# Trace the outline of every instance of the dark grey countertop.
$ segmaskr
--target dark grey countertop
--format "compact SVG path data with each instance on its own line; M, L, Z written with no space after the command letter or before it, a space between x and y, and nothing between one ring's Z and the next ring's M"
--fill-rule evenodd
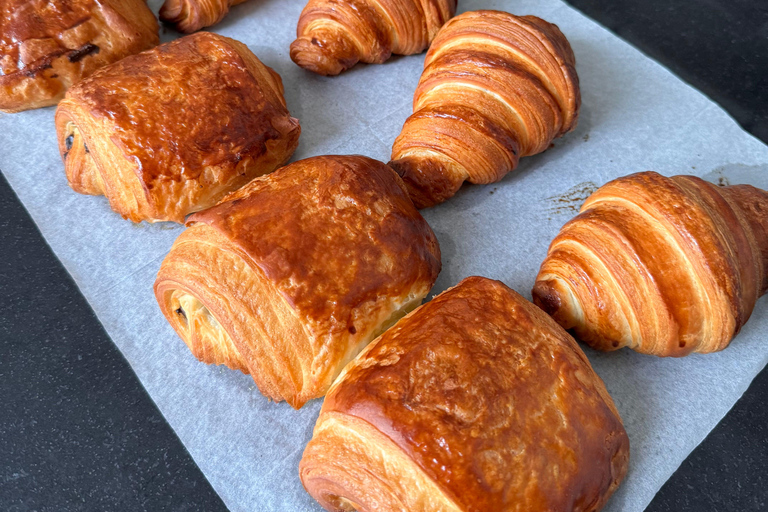
M222 511L226 509L142 387L4 179L0 178L0 431L0 511ZM571 4L617 33L725 107L744 128L768 143L768 0L570 0ZM729 414L683 464L647 508L649 512L684 511L710 512L768 510L768 373L765 369ZM514 13L514 0L508 8Z

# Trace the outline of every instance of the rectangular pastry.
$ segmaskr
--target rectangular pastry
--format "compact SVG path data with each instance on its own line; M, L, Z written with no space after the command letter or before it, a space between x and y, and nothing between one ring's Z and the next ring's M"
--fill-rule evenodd
M374 342L346 367L327 395L310 441L300 464L300 475L306 490L328 510L336 511L483 512L599 511L623 479L628 467L629 441L616 409L602 382L575 341L546 314L500 282L471 276L408 315Z
M67 88L103 66L159 44L157 21L144 0L3 0L0 4L0 110L8 113L54 105L63 98Z
M432 230L411 203L399 177L383 163L362 156L324 156L298 161L269 175L256 179L212 208L192 215L160 268L155 285L156 298L164 315L197 358L209 364L223 364L250 374L263 394L276 401L285 400L295 408L324 394L344 365L375 337L422 301L432 286L440 270L440 250Z
M57 109L56 124L59 146L70 186L79 193L107 196L112 209L131 221L183 221L186 215L212 206L227 193L240 187L255 177L272 171L289 159L297 146L300 130L299 121L291 117L286 106L281 77L263 63L242 43L216 34L201 32L159 46L106 67L71 88Z

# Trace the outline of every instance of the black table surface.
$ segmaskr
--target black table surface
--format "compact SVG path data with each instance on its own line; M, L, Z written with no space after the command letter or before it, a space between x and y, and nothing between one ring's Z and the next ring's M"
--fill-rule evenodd
M0 511L223 511L227 510L155 406L73 282L45 242L4 178L0 178L0 471ZM723 106L747 130L768 143L768 0L570 0L571 4L650 55ZM768 390L768 370L764 370L725 418L679 468L646 509L650 512L681 511L768 511L768 409L764 405ZM508 8L515 13L514 0Z

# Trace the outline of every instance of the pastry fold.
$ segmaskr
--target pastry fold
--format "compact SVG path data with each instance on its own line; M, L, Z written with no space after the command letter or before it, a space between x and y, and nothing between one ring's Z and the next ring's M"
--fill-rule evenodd
M157 21L143 0L3 0L0 4L0 111L15 112L53 105L62 99L68 87L91 74L100 67L159 44Z
M323 395L346 363L381 332L421 302L434 283L440 269L440 248L432 231L410 201L399 177L385 164L362 156L324 156L301 160L253 181L212 208L192 215L161 266L155 284L155 296L165 316L196 357L209 364L223 364L251 375L263 394L274 401L285 400L296 409L307 401Z
M719 187L693 176L665 177L653 172L643 172L614 180L599 189L586 200L579 215L566 224L551 244L533 289L534 302L582 340L594 348L606 351L627 347L639 352L661 356L684 356L694 352L705 353L723 350L749 318L757 300L768 287L768 193L748 185Z
M300 15L297 30L297 38L290 46L290 58L301 67L322 75L336 75L354 66L357 62L372 63L383 63L393 54L408 55L422 52L428 47L442 25L454 15L456 10L456 0L310 0Z
M281 77L264 64L239 41L201 31L106 67L70 89L56 111L56 124L59 146L70 186L78 193L106 196L113 210L133 221L183 221L187 214L212 206L227 193L240 187L255 177L272 171L289 160L297 145L301 129L297 119L291 117L286 106Z
M300 462L300 476L307 491L328 511L467 511L590 512L600 510L623 479L628 467L629 440L610 396L575 341L547 315L500 282L471 276L414 311L377 339L344 369L325 399L311 439Z
M178 31L188 34L209 26L219 23L227 14L231 6L241 4L247 0L166 0L160 9L159 16L161 20L174 26Z
M461 14L448 22L438 33L427 54L422 75L414 96L413 113L406 121L392 148L391 165L403 178L417 207L425 208L447 200L456 193L464 181L483 184L499 181L517 166L519 158L545 151L554 139L576 127L580 103L580 93L574 55L568 42L557 26L533 16L515 16L501 11L475 11Z

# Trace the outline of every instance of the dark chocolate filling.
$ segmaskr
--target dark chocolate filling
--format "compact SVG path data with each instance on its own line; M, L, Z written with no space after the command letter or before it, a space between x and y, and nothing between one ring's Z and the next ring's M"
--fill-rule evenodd
M91 43L88 43L77 49L70 52L68 58L72 63L77 62L81 60L85 57L92 54L96 54L100 52L100 47Z

